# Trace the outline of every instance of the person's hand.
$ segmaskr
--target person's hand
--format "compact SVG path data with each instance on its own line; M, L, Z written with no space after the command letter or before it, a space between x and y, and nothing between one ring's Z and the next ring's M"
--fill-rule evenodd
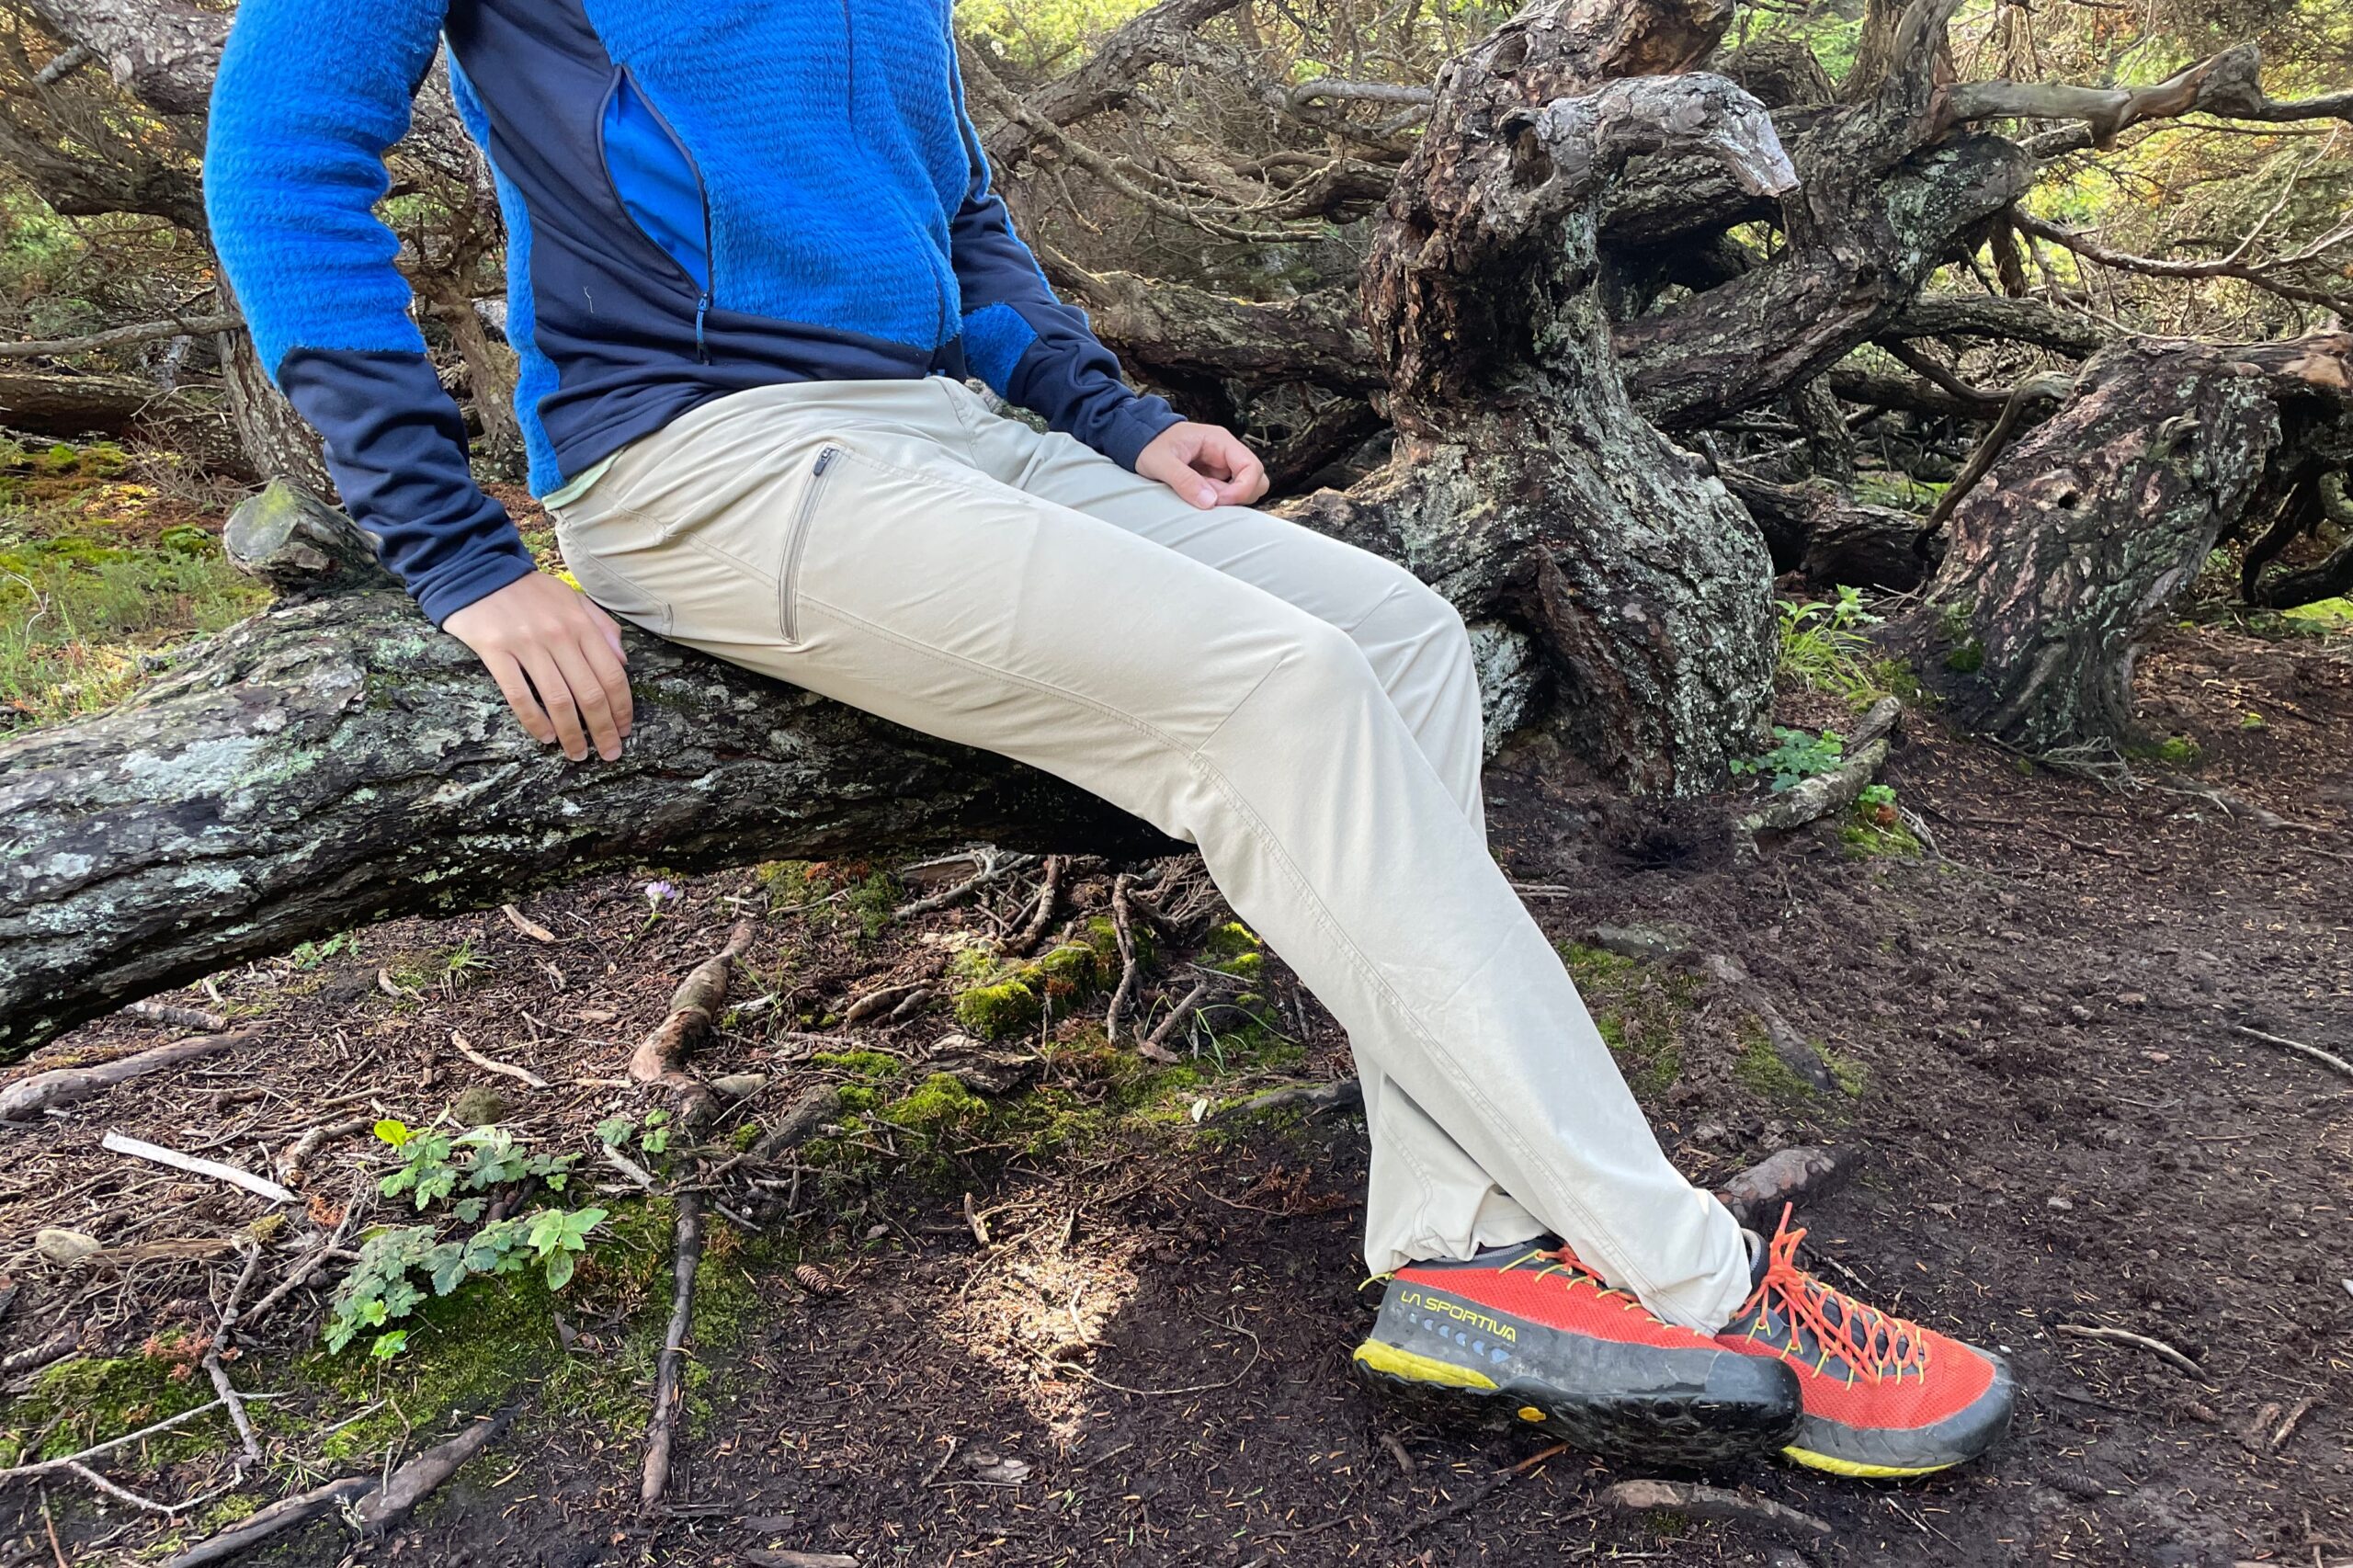
M1194 506L1206 509L1220 506L1248 506L1265 494L1269 483L1262 463L1243 441L1222 427L1187 421L1169 427L1152 441L1137 458L1135 472L1165 483Z
M572 761L585 761L590 739L604 760L616 760L631 728L633 711L619 628L613 619L578 590L551 574L527 575L449 615L442 629L462 641L480 657L527 732L542 744L557 743Z

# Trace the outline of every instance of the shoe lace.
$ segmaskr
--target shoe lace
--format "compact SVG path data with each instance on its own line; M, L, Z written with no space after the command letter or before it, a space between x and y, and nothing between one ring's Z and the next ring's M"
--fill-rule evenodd
M1610 1284L1565 1245L1532 1255L1547 1260L1538 1273L1539 1278L1558 1273L1563 1276L1564 1286L1573 1292L1581 1285L1589 1285L1598 1299L1613 1301L1622 1309L1651 1315L1632 1293Z
M1780 1224L1768 1246L1768 1268L1737 1315L1750 1320L1749 1335L1752 1339L1778 1319L1788 1325L1790 1342L1783 1358L1811 1360L1819 1371L1836 1358L1848 1368L1848 1382L1926 1375L1929 1358L1927 1337L1914 1324L1876 1309L1826 1285L1798 1268L1794 1255L1806 1232L1790 1225L1790 1207L1785 1206Z

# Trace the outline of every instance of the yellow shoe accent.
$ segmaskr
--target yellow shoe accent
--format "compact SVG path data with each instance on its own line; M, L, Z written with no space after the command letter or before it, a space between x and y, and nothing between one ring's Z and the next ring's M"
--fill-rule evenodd
M1422 1355L1376 1340L1369 1340L1357 1348L1353 1359L1369 1369L1407 1381L1451 1387L1493 1390L1498 1386L1493 1380L1476 1370Z
M1916 1467L1904 1467L1868 1464L1821 1454L1792 1446L1781 1449L1782 1456L1802 1466L1850 1478L1866 1479L1892 1479L1915 1477L1933 1473L1951 1466L1956 1461Z

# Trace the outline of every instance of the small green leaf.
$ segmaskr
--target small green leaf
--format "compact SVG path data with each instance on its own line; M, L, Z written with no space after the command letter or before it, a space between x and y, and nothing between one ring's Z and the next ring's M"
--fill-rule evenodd
M408 1335L405 1330L391 1332L379 1335L375 1341L370 1353L373 1358L381 1361L388 1361L401 1354L405 1347Z
M374 1125L373 1131L377 1139L396 1149L404 1147L413 1136L411 1130L403 1121L393 1119L379 1119Z
M547 1258L544 1265L545 1282L551 1290L563 1289L574 1276L575 1268L575 1255L570 1251L557 1251Z

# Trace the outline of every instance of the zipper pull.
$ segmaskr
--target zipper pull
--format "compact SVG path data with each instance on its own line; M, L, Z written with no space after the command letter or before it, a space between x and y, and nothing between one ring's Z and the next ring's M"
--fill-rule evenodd
M705 319L711 301L710 293L706 291L699 298L695 319L695 344L698 361L706 364L710 363L705 335Z
M821 449L815 460L813 470L813 476L821 476L824 474L838 453L838 449L829 446Z

